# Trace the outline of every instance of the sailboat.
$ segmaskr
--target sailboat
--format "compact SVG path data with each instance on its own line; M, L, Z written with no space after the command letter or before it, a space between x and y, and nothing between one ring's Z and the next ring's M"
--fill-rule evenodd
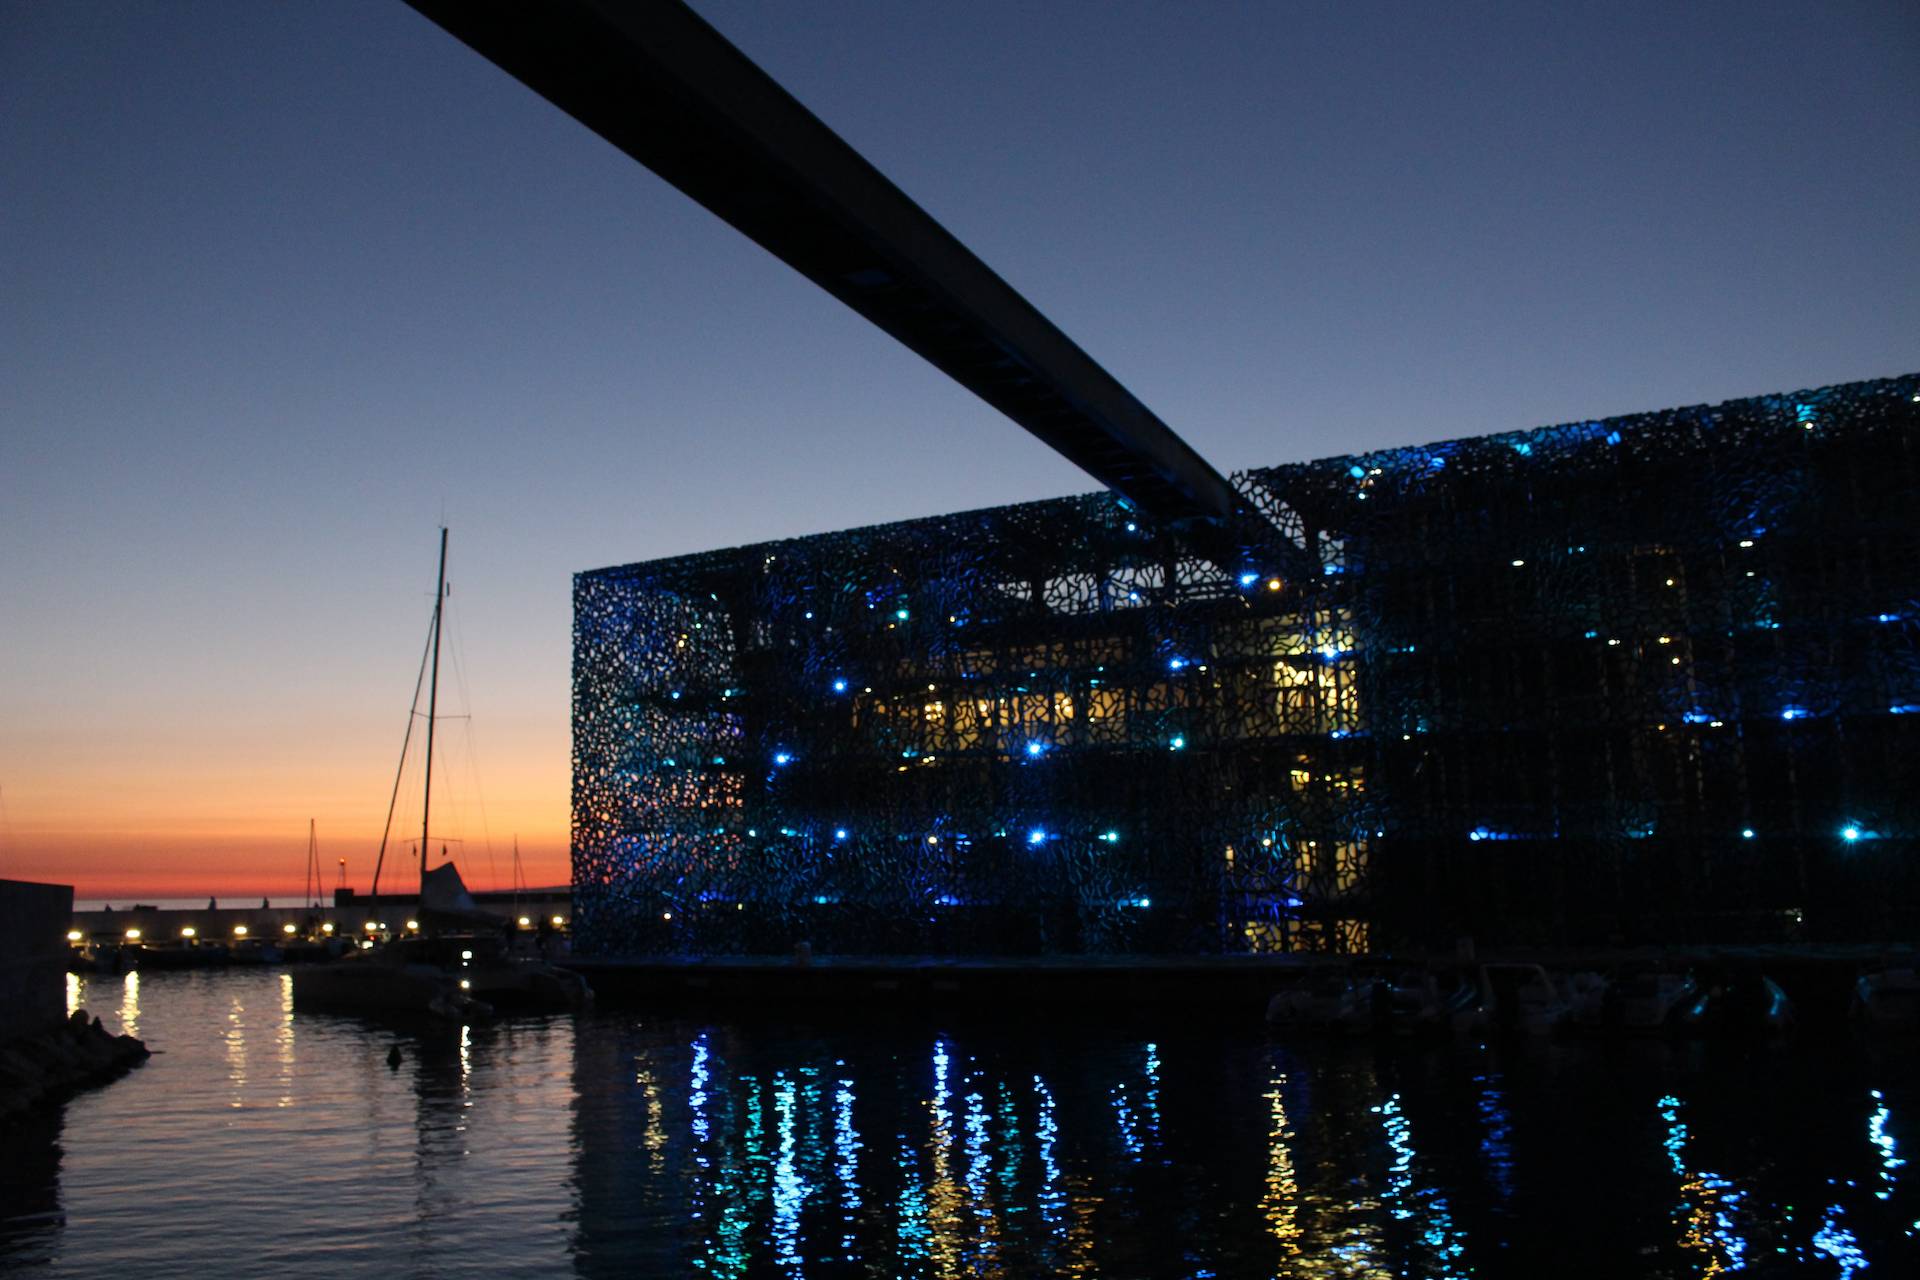
M428 656L423 654L423 676L429 674L421 835L418 914L423 934L392 939L386 945L353 953L335 963L296 969L292 975L295 1007L323 1011L427 1017L447 1021L468 1021L491 1016L496 1002L536 1008L565 1009L580 1007L592 997L583 978L541 961L510 956L499 931L507 923L477 910L451 861L429 870L431 790L441 635L446 587L447 529L441 528L436 596ZM397 774L371 890L375 905L400 779ZM416 711L411 709L402 751L403 769ZM417 709L420 683L417 679L413 707Z

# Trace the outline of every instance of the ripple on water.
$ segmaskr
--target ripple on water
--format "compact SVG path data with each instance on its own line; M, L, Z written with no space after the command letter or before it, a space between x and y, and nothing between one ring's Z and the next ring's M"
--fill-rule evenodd
M1920 1201L1906 1167L1918 1098L1911 1074L1877 1053L1576 1045L1493 1050L1281 1040L1247 1029L890 1025L815 1029L766 1021L699 1022L620 1013L514 1022L421 1038L342 1018L292 1014L285 973L267 969L76 979L69 996L160 1051L144 1069L11 1133L0 1171L0 1266L60 1274L309 1271L420 1276L515 1273L770 1275L900 1275L1332 1276L1505 1274L1579 1257L1601 1274L1662 1276L1809 1268L1813 1274L1915 1274Z

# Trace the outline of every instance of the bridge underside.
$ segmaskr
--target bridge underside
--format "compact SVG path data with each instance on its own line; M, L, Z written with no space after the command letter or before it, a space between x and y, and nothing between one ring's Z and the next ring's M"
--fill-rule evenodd
M559 0L534 6L502 0L409 0L413 7L876 324L1125 498L1143 517L1187 527L1223 559L1259 526L1225 478L1007 283L751 61L678 0L616 5L585 0Z

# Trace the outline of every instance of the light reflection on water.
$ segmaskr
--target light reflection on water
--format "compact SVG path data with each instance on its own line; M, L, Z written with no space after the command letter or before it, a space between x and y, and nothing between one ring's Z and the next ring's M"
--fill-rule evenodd
M9 1132L0 1183L0 1269L38 1262L53 1274L282 1268L431 1275L572 1270L582 1275L1023 1277L1037 1275L1368 1277L1504 1275L1578 1256L1592 1273L1657 1276L1917 1274L1920 1199L1902 1172L1919 1087L1900 1053L1536 1046L1507 1051L1270 1039L1258 1029L1128 1031L1089 1023L1034 1029L989 1025L808 1028L747 1021L687 1021L624 1013L499 1023L421 1040L346 1019L294 1015L284 971L75 977L68 1001L145 1035L159 1055L123 1082L76 1098L44 1122Z

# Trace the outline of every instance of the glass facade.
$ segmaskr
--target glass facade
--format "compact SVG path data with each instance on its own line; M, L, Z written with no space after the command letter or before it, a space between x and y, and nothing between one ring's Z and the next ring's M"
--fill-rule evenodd
M843 952L997 954L1338 950L1454 941L1557 943L1880 937L1914 923L1912 858L1920 712L1920 376L1247 471L1233 478L1262 520L1232 541L1150 524L1109 493L999 508L587 572L575 578L573 859L577 942L592 954Z

